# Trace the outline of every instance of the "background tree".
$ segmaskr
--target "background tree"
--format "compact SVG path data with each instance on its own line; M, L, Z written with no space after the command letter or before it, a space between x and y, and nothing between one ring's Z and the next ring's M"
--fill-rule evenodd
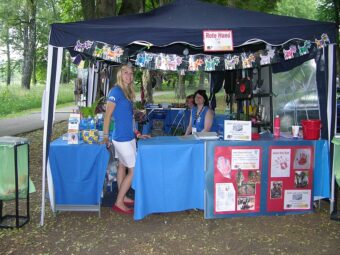
M310 19L311 19L315 20L317 15L316 8L316 1L314 0L300 0L298 5L296 4L296 0L286 0L282 1L278 1L276 6L273 12L274 13L280 15L295 17Z
M0 22L0 46L5 46L0 48L0 54L6 56L0 63L6 65L5 69L4 67L6 79L6 85L10 85L12 80L12 76L13 70L15 63L12 58L12 53L14 53L13 42L15 41L14 34L14 29L18 22L18 16L16 13L16 8L19 7L18 1L13 1L9 3L1 0L0 5L0 14L2 18Z
M30 89L31 80L34 61L35 56L36 42L36 18L37 0L25 0L25 9L23 13L22 25L23 41L24 50L23 53L22 76L22 88Z

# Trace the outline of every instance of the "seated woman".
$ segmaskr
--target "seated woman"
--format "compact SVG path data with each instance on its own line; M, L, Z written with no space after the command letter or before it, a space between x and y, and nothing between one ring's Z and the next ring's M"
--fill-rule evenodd
M210 110L208 97L205 91L206 90L197 90L194 94L194 106L191 111L190 121L186 131L185 135L193 134L197 132L209 132L213 123L214 113L211 109Z

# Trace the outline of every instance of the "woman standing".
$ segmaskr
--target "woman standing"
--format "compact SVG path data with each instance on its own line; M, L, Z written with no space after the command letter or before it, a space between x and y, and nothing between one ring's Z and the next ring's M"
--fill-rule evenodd
M112 138L112 142L115 148L116 155L118 156L119 164L117 175L118 194L117 199L112 208L113 211L126 214L133 214L133 210L128 207L128 205L133 205L134 201L126 196L126 194L131 185L136 158L136 144L135 135L139 138L146 138L146 135L142 135L137 131L134 130L133 110L133 102L135 95L133 85L133 70L131 65L122 65L117 74L117 84L110 92L107 100L106 111L103 130L104 130L104 141L109 147L110 143L108 138L109 134L109 126L113 115L115 123L115 131ZM126 168L128 169L128 173L126 173Z
M198 132L209 132L212 126L213 122L214 114L212 110L210 109L209 105L209 101L207 96L205 90L197 90L194 94L194 106L191 111L190 121L185 134L186 135L192 134Z

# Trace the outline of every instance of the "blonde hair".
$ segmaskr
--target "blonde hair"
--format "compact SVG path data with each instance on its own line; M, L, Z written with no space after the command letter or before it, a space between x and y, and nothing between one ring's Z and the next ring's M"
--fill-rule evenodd
M123 91L124 94L127 99L131 101L134 101L135 97L135 94L133 85L134 79L132 79L131 83L126 86L123 85L122 75L122 71L128 68L132 70L133 72L133 67L130 65L126 64L121 66L117 73L117 82L118 86L120 86Z

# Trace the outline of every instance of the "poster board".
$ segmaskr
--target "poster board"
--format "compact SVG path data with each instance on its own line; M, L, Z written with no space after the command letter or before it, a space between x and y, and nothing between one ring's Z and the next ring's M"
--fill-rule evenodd
M314 147L312 146L271 146L269 149L269 160L267 198L267 211L271 212L309 210L312 208L312 185L313 181Z
M303 214L313 212L313 199L318 199L320 192L327 194L320 190L329 189L329 177L327 168L329 164L327 144L327 140L317 140L289 139L281 138L279 139L262 139L255 141L209 141L205 142L206 149L205 200L204 215L206 219L236 217L242 217L272 215ZM244 163L237 157L233 160L235 153L240 154L238 149L244 150L259 149L260 153L259 160L249 160ZM277 169L278 163L277 159L282 157L289 160L283 162L287 164L281 174ZM239 185L236 165L240 166L243 176L243 183ZM218 164L226 166L230 163L230 170L219 171ZM245 189L243 185L252 184L249 190L240 190L239 187ZM250 206L241 208L244 201ZM226 197L230 197L227 202L223 202ZM308 181L304 176L308 173ZM224 156L224 161L218 157ZM274 190L281 187L281 191ZM255 187L255 192L251 189Z
M261 160L262 148L257 146L232 146L228 147L224 146L215 146L214 165L214 202L214 210L215 214L238 213L259 212L260 208L261 178L262 167Z

